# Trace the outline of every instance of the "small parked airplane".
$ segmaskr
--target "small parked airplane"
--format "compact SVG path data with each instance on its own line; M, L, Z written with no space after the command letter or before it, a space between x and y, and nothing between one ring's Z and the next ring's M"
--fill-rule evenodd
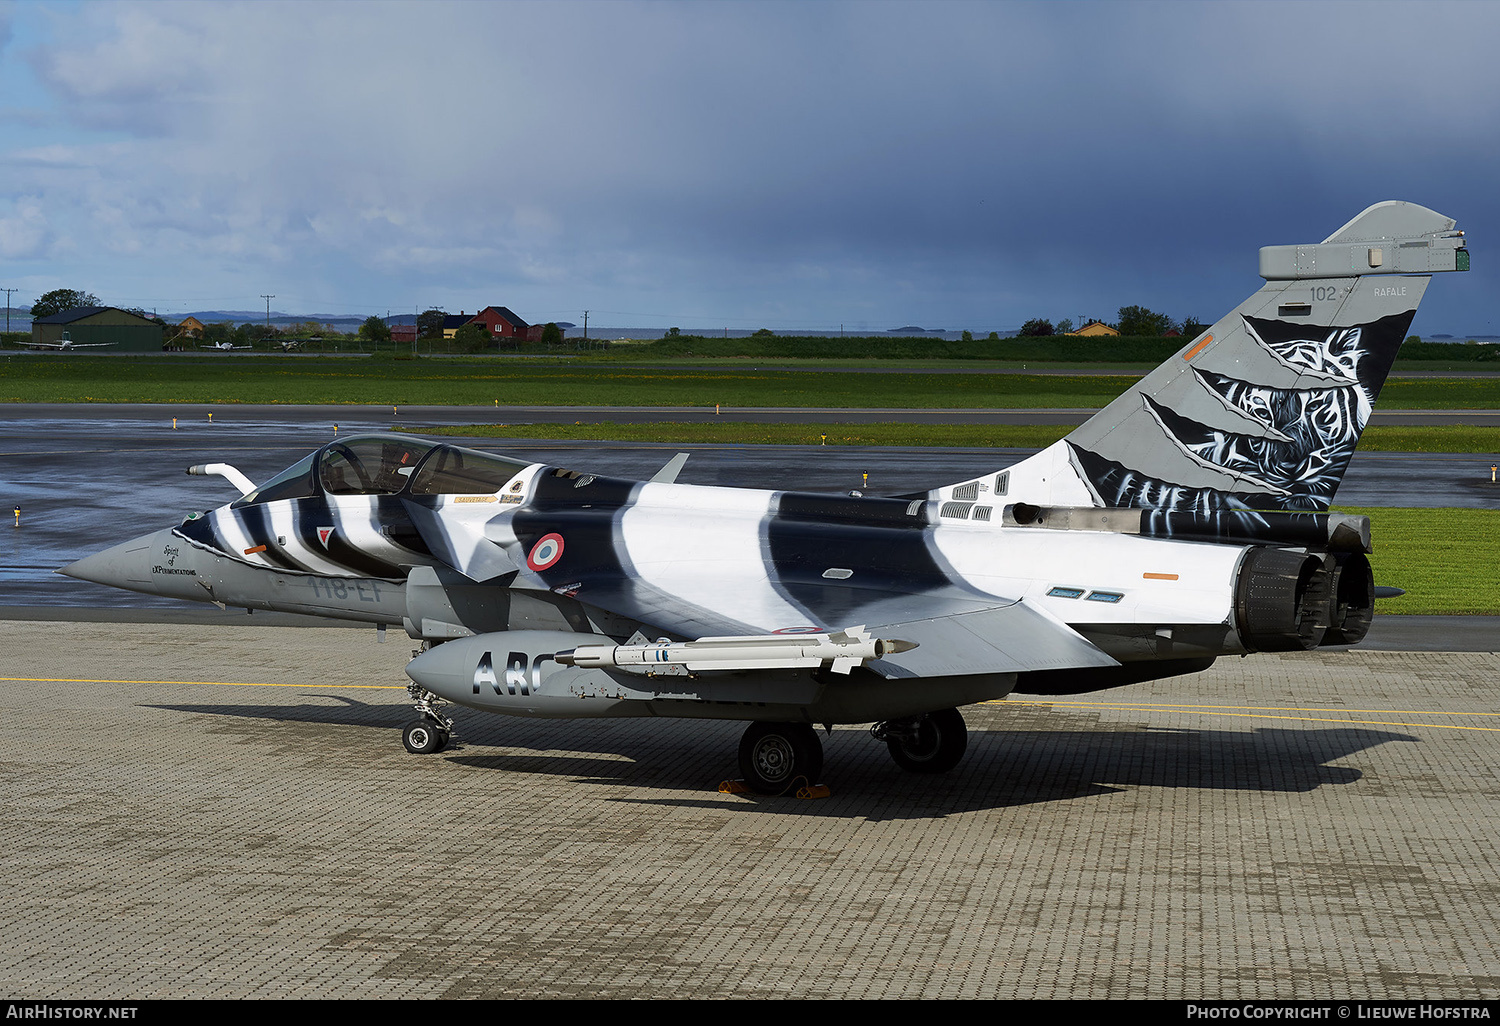
M225 340L220 342L215 342L204 344L200 344L199 348L223 351L246 350L253 348L249 345L235 345L230 340Z
M226 476L242 494L235 502L64 567L69 576L154 594L404 626L424 649L407 666L418 715L402 732L410 752L436 752L448 744L454 721L438 710L443 700L490 712L537 717L665 716L749 721L738 752L747 787L771 794L820 779L823 752L813 724L869 723L900 767L925 774L955 767L968 741L959 707L1012 693L1074 694L1205 670L1220 655L1357 643L1370 627L1375 599L1368 518L1327 511L1433 272L1469 269L1469 251L1453 220L1412 203L1376 203L1320 243L1260 250L1261 289L1064 439L1011 467L922 493L876 497L676 484L681 454L648 482L619 480L394 434L336 439L259 486L223 463L189 469Z
M35 341L24 343L32 349L43 349L63 351L68 351L85 348L93 348L115 346L116 342L88 343L74 342L65 334L61 341L53 343Z

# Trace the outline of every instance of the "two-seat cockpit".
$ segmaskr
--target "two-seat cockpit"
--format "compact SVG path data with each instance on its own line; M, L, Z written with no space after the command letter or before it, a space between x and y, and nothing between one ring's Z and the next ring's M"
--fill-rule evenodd
M329 443L234 502L232 508L321 495L386 495L431 496L498 492L531 464L449 444L439 444L409 436L369 433Z

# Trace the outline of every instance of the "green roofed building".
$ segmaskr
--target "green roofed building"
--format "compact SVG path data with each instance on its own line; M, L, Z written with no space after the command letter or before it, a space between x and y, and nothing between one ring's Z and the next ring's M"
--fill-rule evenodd
M32 343L54 345L64 340L64 332L74 344L112 344L115 351L161 352L163 344L163 333L160 321L117 308L91 306L71 309L32 321Z

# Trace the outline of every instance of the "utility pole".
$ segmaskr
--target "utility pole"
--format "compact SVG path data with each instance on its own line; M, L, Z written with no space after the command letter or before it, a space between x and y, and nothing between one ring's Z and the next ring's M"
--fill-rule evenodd
M586 346L588 340L587 329L588 319L590 311L586 310L584 312L584 317L583 344Z
M261 298L266 299L266 326L269 330L269 308L271 299L275 298L275 294L269 295L265 294L261 294Z
M2 289L7 293L6 310L6 332L10 332L10 310L11 306L10 295L20 289L10 288Z

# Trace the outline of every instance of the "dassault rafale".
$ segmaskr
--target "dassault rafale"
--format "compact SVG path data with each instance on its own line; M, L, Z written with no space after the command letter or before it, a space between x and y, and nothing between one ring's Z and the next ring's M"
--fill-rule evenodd
M1011 694L1076 694L1204 670L1219 656L1358 643L1371 623L1374 601L1369 520L1328 509L1433 272L1469 269L1469 254L1453 220L1416 204L1388 201L1370 207L1320 243L1262 248L1259 290L1064 439L1011 467L921 493L879 497L676 484L681 455L648 481L621 480L388 433L336 439L260 485L222 463L191 469L225 476L243 493L236 501L66 566L66 575L145 593L401 626L422 646L406 668L417 713L402 735L413 754L443 750L454 728L443 703L529 717L663 716L747 721L738 760L747 787L771 795L820 780L823 750L814 725L868 724L899 766L920 774L950 770L962 759L968 739L960 707Z

